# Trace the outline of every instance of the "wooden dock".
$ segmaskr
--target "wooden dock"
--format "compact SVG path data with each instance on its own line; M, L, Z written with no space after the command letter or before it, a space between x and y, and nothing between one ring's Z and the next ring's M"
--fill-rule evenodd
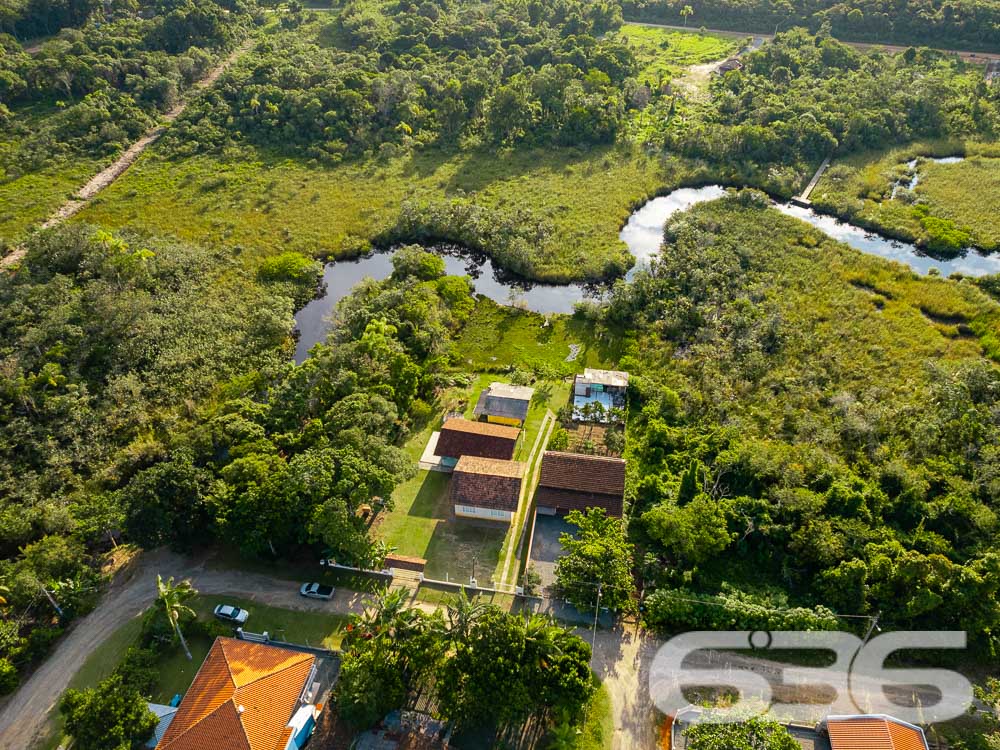
M810 195L829 166L832 158L832 153L821 164L801 195L791 198L792 204L807 208L811 206Z

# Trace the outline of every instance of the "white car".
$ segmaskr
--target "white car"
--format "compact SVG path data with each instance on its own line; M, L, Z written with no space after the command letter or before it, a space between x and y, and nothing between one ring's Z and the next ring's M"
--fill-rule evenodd
M246 623L249 615L249 611L230 605L221 604L215 607L214 612L215 616L219 619L241 626Z
M325 600L329 600L333 598L335 590L334 587L314 582L302 584L300 589L300 593L303 597Z

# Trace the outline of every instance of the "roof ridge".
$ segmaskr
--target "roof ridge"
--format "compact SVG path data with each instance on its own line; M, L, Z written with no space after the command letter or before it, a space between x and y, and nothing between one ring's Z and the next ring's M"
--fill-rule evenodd
M218 708L225 704L225 701L212 710L206 713L172 739L170 740L168 744L163 746L162 750L166 750L178 740L182 738L195 727L208 717L214 715ZM221 642L222 636L217 636L205 657L195 674L192 680L192 685L197 680L202 670L208 662L212 651L217 645L225 661L225 653Z
M309 659L315 659L312 655L305 653L283 648L279 646L271 646L289 652L298 658L293 661L289 661L280 667L258 675L248 682L242 685L236 685L234 680L234 693L242 690L260 681L282 673L305 662ZM270 646L271 644L261 644Z

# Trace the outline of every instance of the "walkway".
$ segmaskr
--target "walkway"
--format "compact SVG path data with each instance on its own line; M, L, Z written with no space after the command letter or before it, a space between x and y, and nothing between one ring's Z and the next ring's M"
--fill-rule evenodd
M792 198L791 203L807 208L811 206L810 197L812 192L829 166L832 158L832 153L823 161L814 175L806 187L800 195Z
M157 125L126 149L116 160L86 183L77 193L42 224L42 228L48 228L56 225L75 215L97 195L118 179L142 154L145 150L159 139L170 124L176 120L198 93L215 83L234 61L254 44L252 39L245 42L222 61L203 78L190 88L183 99L162 115ZM26 251L23 246L19 246L6 256L0 259L0 269L10 267L20 262Z

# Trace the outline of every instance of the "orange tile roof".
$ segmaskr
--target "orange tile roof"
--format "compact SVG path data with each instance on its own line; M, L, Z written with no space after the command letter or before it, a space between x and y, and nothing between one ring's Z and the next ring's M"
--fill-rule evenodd
M847 716L843 717L831 717L826 721L832 750L928 750L922 730L916 727L887 716Z
M214 643L179 707L176 715L156 750L284 750L288 738L287 725L297 707L315 660L311 655L273 646L220 637Z

